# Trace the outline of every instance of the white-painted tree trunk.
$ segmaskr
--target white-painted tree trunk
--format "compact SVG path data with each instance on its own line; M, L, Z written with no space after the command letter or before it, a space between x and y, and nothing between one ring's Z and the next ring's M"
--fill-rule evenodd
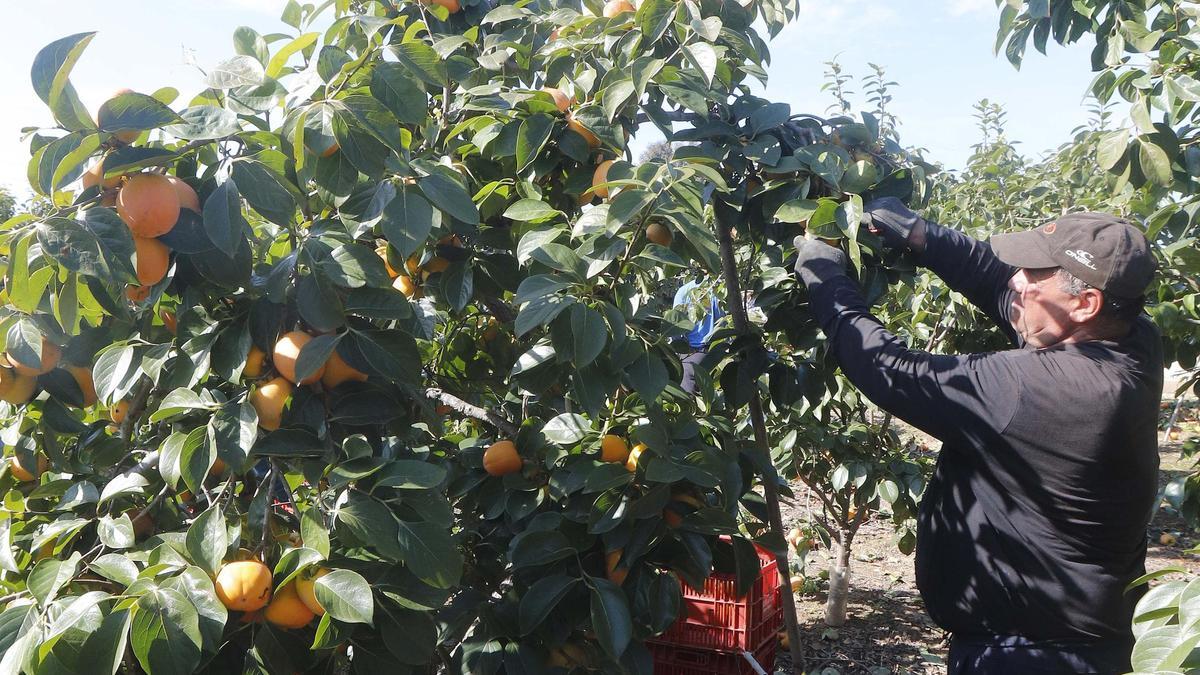
M825 623L829 626L843 626L846 620L850 572L850 539L844 532L841 539L833 543L834 560L830 570L829 581L829 588L825 610Z

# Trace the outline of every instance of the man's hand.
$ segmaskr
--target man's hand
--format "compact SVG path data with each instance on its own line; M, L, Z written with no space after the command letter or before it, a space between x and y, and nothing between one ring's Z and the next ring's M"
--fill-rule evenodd
M829 245L817 239L809 239L802 235L794 238L794 245L797 250L798 256L795 269L803 282L807 285L822 281L832 276L844 274L848 263L847 257L841 249Z
M925 245L925 221L895 197L883 197L867 203L864 208L864 214L867 218L868 226L872 232L881 236L887 246L894 248L908 248L917 253L923 252Z

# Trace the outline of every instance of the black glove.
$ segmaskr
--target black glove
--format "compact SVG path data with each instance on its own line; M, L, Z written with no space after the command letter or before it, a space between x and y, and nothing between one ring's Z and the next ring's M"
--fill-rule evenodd
M923 250L924 220L897 198L889 196L873 200L865 205L864 212L869 229L874 233L880 235L886 245L892 248L910 248L918 253ZM921 236L919 244L912 235L914 228L918 229Z
M795 237L794 242L798 256L795 269L801 280L807 285L839 275L845 274L848 261L846 254L840 249L829 245L817 239L809 239L802 235Z

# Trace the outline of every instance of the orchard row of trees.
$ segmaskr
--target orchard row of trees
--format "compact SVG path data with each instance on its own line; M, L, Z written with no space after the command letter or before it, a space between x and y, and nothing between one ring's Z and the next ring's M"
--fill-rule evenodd
M185 102L174 89L116 95L93 114L78 102L69 75L94 35L65 36L35 58L32 83L57 123L31 134L30 184L46 206L5 222L4 356L0 380L8 487L0 520L1 672L78 672L82 663L159 672L430 672L652 671L644 641L662 632L679 613L681 583L696 585L715 569L736 572L743 589L757 576L756 543L788 562L778 502L794 475L818 494L824 514L800 548L820 539L838 548L826 620L842 621L852 537L871 509L891 512L901 550L908 550L926 467L837 375L790 271L790 239L805 232L842 245L883 318L920 347L980 348L967 305L857 228L864 198L895 194L938 220L984 234L1084 206L1145 217L1167 265L1153 308L1180 363L1195 363L1195 284L1188 149L1183 118L1115 131L1105 115L1044 163L1022 160L1002 133L1001 110L980 104L985 136L962 179L941 174L900 145L885 72L877 67L865 84L869 111L854 112L840 67L831 64L832 118L802 114L750 94L747 79L765 79L766 40L796 16L793 2L499 3L340 1L285 7L289 35L236 29L233 56L208 71L208 90ZM1014 42L1146 29L1116 53L1145 54L1150 34L1180 42L1151 11L1106 24L1107 8L1078 19L1083 3L1033 3L1004 9L1001 38ZM666 293L687 269L699 270L729 310L691 393L679 388L681 337L696 319ZM1131 77L1118 58L1096 95L1132 97L1174 65ZM677 147L634 164L627 140L648 124L668 134ZM1158 610L1149 637L1186 639ZM1168 48L1173 65L1192 62Z
M797 12L793 3L646 2L498 4L337 2L314 6L289 2L283 17L294 33L263 35L245 26L234 31L234 56L208 70L208 90L184 102L173 89L119 93L93 113L79 104L70 75L94 34L66 36L39 52L32 83L57 123L31 134L30 182L48 208L9 219L2 232L7 259L0 382L9 485L0 526L2 673L140 667L148 672L427 672L652 671L644 640L662 632L679 613L681 583L696 585L715 569L736 572L743 589L758 575L757 543L786 560L776 467L764 405L805 426L858 408L827 362L788 263L791 238L803 232L841 242L860 274L880 288L907 274L886 269L876 240L857 228L864 198L891 193L920 206L931 188L925 165L901 150L890 127L874 114L822 119L752 95L746 80L763 77L769 53L755 21L775 35ZM719 281L733 321L716 335L696 392L681 390L677 341L691 323L663 292L665 282L691 266ZM633 165L626 141L647 123L688 144L667 157ZM747 320L744 290L753 291L766 324Z

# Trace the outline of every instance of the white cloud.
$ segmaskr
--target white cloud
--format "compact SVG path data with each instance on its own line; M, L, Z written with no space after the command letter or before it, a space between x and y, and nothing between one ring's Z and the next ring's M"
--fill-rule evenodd
M286 0L217 0L216 5L228 6L237 9L257 12L277 17L282 14L283 10L286 5Z
M996 7L993 0L948 0L948 10L952 16L962 16L968 14L981 12L992 13L996 12Z

